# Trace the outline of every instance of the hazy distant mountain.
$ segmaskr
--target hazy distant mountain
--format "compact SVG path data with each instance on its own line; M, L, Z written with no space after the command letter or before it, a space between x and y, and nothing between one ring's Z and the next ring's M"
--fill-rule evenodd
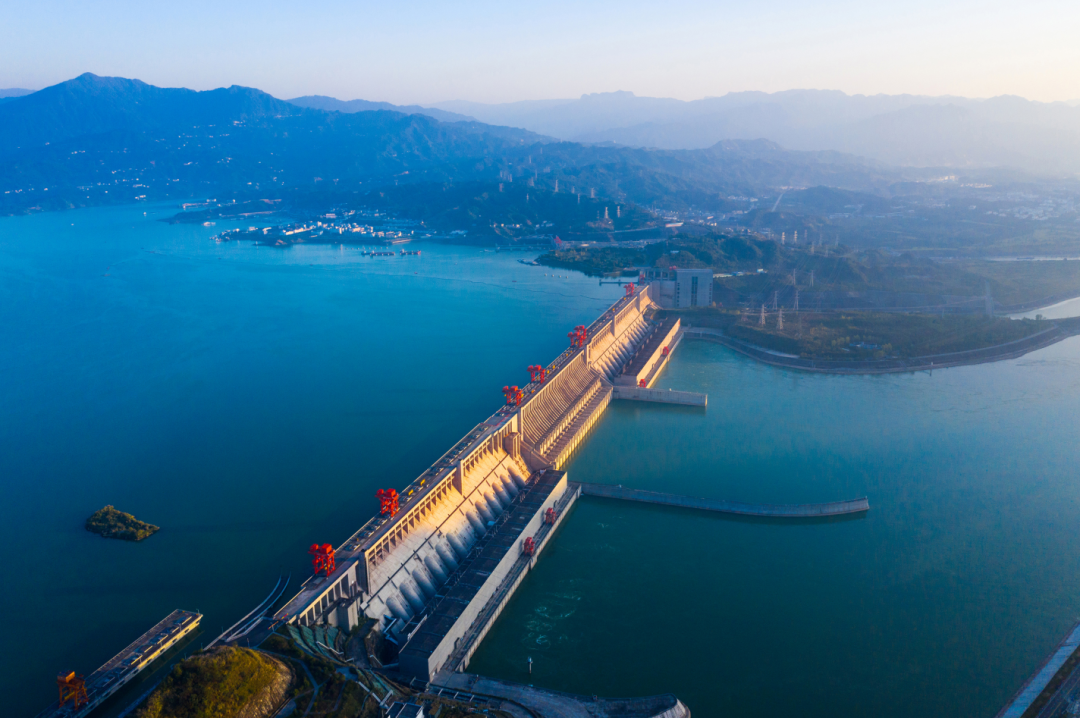
M236 86L201 92L180 88L160 88L135 80L86 74L25 96L12 99L0 105L0 154L47 143L54 143L81 136L120 131L139 132L183 129L196 126L216 125L221 126L256 118L297 115L306 111L258 90Z
M544 193L573 192L642 205L728 207L730 197L772 192L775 187L827 186L885 193L903 174L878 162L836 152L795 152L763 140L728 140L703 150L660 150L561 142L521 129L469 121L441 122L427 115L384 110L341 112L299 107L252 88L233 87L201 92L156 87L134 80L88 75L0 104L0 205L11 211L29 207L60 207L158 197L197 196L228 192L258 193L259 197L293 195L310 191L356 193L402 184L426 184L432 189L419 195L436 204L446 201L439 188L454 182L517 183Z
M294 98L286 101L292 104L302 107L327 111L336 111L348 113L382 110L394 111L406 114L422 114L444 122L475 121L472 117L439 109L427 108L416 105L399 106L386 102L376 102L359 99L344 101L330 97L317 95Z
M24 96L32 93L35 91L21 88L8 88L6 89L0 89L0 99Z
M627 92L585 95L576 100L529 101L497 105L463 102L438 103L437 107L468 114L484 122L510 125L569 140L583 142L613 142L629 146L681 149L705 148L725 139L769 139L791 149L847 151L898 165L976 167L1005 165L1042 173L1080 172L1080 108L1070 103L1040 103L1007 96L984 100L950 97L848 95L837 91L795 90L775 93L743 92L688 102L671 99L639 97Z

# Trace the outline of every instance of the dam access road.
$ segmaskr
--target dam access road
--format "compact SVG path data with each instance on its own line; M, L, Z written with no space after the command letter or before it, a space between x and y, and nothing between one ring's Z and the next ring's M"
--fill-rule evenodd
M393 676L409 686L460 688L460 679L474 652L583 491L583 485L569 481L563 467L614 398L706 407L707 396L693 393L657 391L650 388L682 338L680 320L652 321L656 304L647 288L628 287L627 294L588 327L578 326L570 335L570 347L545 367L529 366L533 380L522 387L505 387L506 404L472 430L400 493L391 489L381 490L382 509L338 548L313 546L316 572L273 617L274 625L286 624L302 630L327 626L349 631L369 617L397 656ZM656 696L646 699L625 699L620 708L625 716L680 718L690 713L680 701ZM865 510L864 500L808 509L816 516ZM687 498L681 505L702 508L701 500ZM679 503L668 495L652 494L666 499L657 503ZM807 516L804 510L774 515Z

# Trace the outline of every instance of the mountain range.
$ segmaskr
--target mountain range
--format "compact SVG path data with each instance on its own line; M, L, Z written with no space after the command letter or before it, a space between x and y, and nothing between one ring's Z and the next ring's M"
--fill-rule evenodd
M726 141L699 150L659 150L564 142L522 129L462 119L449 122L395 108L342 111L304 107L275 98L259 90L236 86L206 91L156 87L136 80L86 75L0 104L0 199L8 208L66 206L143 196L189 196L226 192L256 192L263 195L321 188L353 192L400 184L462 182L520 182L542 191L569 190L644 205L725 207L728 195L750 195L773 187L825 185L853 190L883 192L903 174L884 164L841 153L789 151L770 141Z
M589 94L576 99L529 101L493 105L460 101L436 103L433 107L473 117L482 122L512 126L575 142L610 142L627 146L669 149L707 148L724 139L766 139L792 150L832 150L854 154L901 166L977 168L1006 166L1042 174L1080 173L1080 107L1066 102L1042 103L1009 96L980 100L951 96L933 97L910 95L848 95L838 91L792 90L778 93L740 92L690 102L664 98L639 97L629 92Z

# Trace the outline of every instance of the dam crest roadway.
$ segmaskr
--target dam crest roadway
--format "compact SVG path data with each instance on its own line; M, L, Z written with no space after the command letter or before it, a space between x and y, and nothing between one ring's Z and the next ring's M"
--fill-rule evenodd
M864 512L869 508L865 498L830 504L761 507L718 501L569 481L563 468L614 398L707 407L705 394L656 390L651 387L684 336L679 318L654 319L659 306L650 287L627 286L627 294L587 327L579 326L570 335L570 346L546 367L529 367L533 380L522 387L504 387L508 403L475 427L402 491L382 490L383 509L336 549L313 546L320 569L273 617L274 622L308 627L324 625L350 630L368 618L397 651L397 672L402 680L449 686L467 667L475 650L578 498L583 494L726 512L779 517L816 517ZM674 718L690 712L677 701L662 713Z

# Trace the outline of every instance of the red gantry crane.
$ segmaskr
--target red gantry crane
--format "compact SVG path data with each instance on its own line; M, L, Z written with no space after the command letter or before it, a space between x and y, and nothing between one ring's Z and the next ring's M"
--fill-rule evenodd
M570 340L571 348L580 348L584 346L587 340L587 328L583 325L578 325L572 332L568 333L568 337Z
M88 703L88 698L83 675L76 675L74 671L58 674L56 679L59 692L59 705L61 709L69 700L72 704L73 708L77 709Z
M328 577L335 569L334 549L329 543L321 545L313 544L308 552L313 556L312 560L315 576L324 571Z
M527 369L530 374L532 382L536 382L543 383L546 379L547 375L547 371L542 365L530 365Z
M395 489L378 489L375 496L380 500L380 513L391 516L397 513L399 508L399 496Z
M520 405L523 398L523 391L517 386L504 386L502 390L506 399L506 406L516 406Z

